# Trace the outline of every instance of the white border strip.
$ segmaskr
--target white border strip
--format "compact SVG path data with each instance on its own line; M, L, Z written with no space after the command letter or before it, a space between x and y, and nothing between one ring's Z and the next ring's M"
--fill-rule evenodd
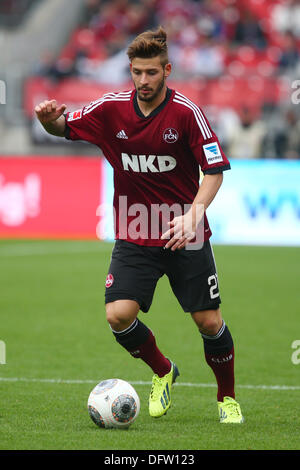
M79 379L65 379L37 378L15 377L0 377L0 382L16 382L39 383L68 384L95 384L99 383L99 380ZM259 390L276 390L280 391L293 390L298 391L300 390L300 386L276 385L237 385L236 384L237 388ZM179 382L174 384L174 386L179 387L211 388L216 388L216 384L210 383L199 383ZM129 381L133 385L151 385L153 382L143 381Z

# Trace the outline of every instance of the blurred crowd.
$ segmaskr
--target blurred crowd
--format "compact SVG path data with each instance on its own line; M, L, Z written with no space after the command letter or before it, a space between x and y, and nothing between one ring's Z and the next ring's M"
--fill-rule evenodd
M174 70L173 77L178 80L195 79L213 80L226 76L241 77L257 75L263 80L285 78L292 83L300 74L300 0L111 0L84 0L81 24L74 32L58 58L54 58L50 52L46 52L34 72L57 81L70 77L76 77L119 86L129 79L128 59L125 52L128 44L135 36L146 29L162 25L168 33L169 54ZM242 106L240 110L211 108L207 110L229 156L235 158L273 157L278 158L300 158L300 140L299 107L290 100L278 103L266 102L261 104L260 113L255 112L248 106Z

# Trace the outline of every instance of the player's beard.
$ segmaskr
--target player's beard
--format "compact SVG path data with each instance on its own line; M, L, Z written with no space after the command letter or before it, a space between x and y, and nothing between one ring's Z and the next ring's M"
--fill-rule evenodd
M156 89L156 90L153 91L153 89L148 87L145 89L150 91L149 95L147 96L141 95L143 94L139 91L146 87L142 87L137 88L137 86L135 86L136 88L139 100L146 102L151 102L155 100L160 93L164 87L165 83L165 77L163 77L161 81L158 85Z

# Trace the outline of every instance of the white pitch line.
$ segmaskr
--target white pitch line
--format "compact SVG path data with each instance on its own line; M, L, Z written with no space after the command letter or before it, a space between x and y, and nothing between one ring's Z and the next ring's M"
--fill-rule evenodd
M96 380L82 379L65 379L37 378L15 377L0 377L0 382L17 382L40 383L69 384L96 384L100 382ZM276 385L244 385L240 384L242 385L237 385L237 388L249 389L258 390L276 390L283 391L287 390L289 391L293 390L300 391L300 386ZM199 383L179 382L174 384L174 386L181 387L209 388L215 388L217 384L209 383ZM144 381L129 381L133 385L151 385L152 382Z

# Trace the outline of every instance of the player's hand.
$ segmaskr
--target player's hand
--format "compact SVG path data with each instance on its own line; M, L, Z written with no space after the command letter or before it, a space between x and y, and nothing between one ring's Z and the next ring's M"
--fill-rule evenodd
M195 236L195 230L191 221L191 217L185 215L183 216L179 216L175 217L172 221L168 222L169 228L161 237L161 239L169 239L164 248L169 248L173 251L184 248Z
M37 117L42 124L47 124L55 121L64 113L66 109L66 105L64 104L58 107L56 100L45 100L35 107L35 112Z
M203 205L199 204L195 211L190 210L182 216L173 217L175 218L172 221L168 222L169 228L161 237L162 240L169 239L164 248L171 248L172 252L178 249L182 249L190 243L196 236L196 231L199 224L204 214Z

